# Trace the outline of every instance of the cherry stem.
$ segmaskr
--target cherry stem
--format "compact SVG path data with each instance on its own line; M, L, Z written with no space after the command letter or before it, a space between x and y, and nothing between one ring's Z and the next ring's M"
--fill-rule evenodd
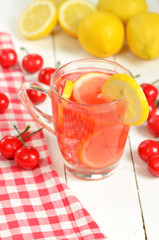
M43 127L31 133L23 138L23 140L38 132L42 130L43 128Z
M158 108L159 104L159 100L156 104L156 108Z
M152 83L151 84L153 85L159 81L159 79L158 79Z
M140 77L140 74L138 74L133 77L136 78Z
M23 47L20 47L20 49L26 53L28 56L29 53L27 49Z
M18 136L17 134L16 138L20 137L20 135L22 135L30 129L30 125L28 125L23 132L21 132Z
M15 126L17 125L13 125L13 126L17 131L22 142L23 146L25 146L25 144L21 135L17 127Z
M57 61L56 64L55 68L57 69L61 66L61 62L59 61Z

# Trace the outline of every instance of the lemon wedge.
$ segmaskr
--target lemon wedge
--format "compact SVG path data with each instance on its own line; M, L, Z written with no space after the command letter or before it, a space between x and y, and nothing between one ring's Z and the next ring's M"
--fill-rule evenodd
M102 89L102 96L104 97L108 97L114 101L119 99L124 98L127 103L127 106L125 112L124 119L124 123L128 125L139 125L143 123L147 120L149 112L149 106L146 98L141 87L140 86L135 80L135 79L128 75L124 74L114 74L106 81Z
M70 98L73 90L73 82L71 80L67 79L65 85L65 87L63 91L62 96L63 98L68 99Z
M20 34L26 38L31 39L33 40L42 38L51 33L55 26L57 22L57 10L54 4L50 1L40 0L42 1L35 1L28 5L26 9L22 12L18 21L18 27Z
M74 37L77 37L77 31L79 24L83 18L90 14L91 13L96 10L96 6L94 4L87 0L66 0L60 5L58 14L58 18L60 26L62 27L65 32Z

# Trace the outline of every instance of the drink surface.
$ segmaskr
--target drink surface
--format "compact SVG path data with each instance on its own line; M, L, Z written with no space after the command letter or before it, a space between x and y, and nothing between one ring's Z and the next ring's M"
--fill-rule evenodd
M61 98L55 99L55 95L52 95L52 100L55 128L58 133L57 137L60 148L67 165L75 168L76 169L103 169L116 164L122 155L130 127L122 122L122 119L125 111L126 103L122 100L112 103L108 103L107 100L102 98L102 87L107 80L99 77L98 80L95 78L89 80L91 81L80 87L81 87L80 91L82 95L82 100L89 104L81 104L77 101L76 96L72 94L68 102ZM89 72L77 72L62 76L56 81L55 86L57 92L61 95L65 86L66 79L68 79L74 82L74 86L81 77L86 76ZM107 79L113 74L109 72L105 74ZM59 102L58 104L54 104L54 100Z

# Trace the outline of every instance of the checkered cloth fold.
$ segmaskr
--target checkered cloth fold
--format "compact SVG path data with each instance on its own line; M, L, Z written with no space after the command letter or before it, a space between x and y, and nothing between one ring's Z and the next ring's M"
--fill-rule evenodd
M38 167L31 171L22 169L17 166L14 160L8 160L0 154L0 239L5 240L30 240L34 239L57 240L65 240L69 239L74 240L80 240L107 239L101 232L98 226L89 214L62 179L58 175L53 166L50 158L42 130L34 135L27 141L27 145L33 145L39 151L41 159ZM21 132L27 125L31 125L31 128L35 130L39 127L25 110L19 100L18 95L19 88L21 84L25 79L18 63L13 68L7 69L0 68L0 91L6 94L10 101L8 109L2 114L0 114L0 138L7 135L16 135L16 131L13 127L13 123L17 125ZM5 48L13 48L13 44L10 35L6 33L0 33L0 49Z

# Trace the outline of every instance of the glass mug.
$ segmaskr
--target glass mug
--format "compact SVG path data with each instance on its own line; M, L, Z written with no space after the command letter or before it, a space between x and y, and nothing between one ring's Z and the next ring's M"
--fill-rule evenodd
M126 104L123 98L110 103L105 102L100 104L83 104L70 100L64 99L61 95L66 79L68 79L74 82L81 76L90 72L98 72L110 75L117 73L124 73L132 76L131 72L115 62L99 59L83 59L68 63L57 70L52 76L50 86L44 84L36 81L29 81L22 84L20 91L20 98L25 107L33 118L45 128L56 135L59 147L64 159L64 163L68 170L76 176L80 178L92 180L104 178L114 172L118 164L124 150L130 127L130 126L124 124L122 120L125 112ZM52 116L45 113L40 110L32 103L28 97L27 92L28 89L36 90L42 92L51 98ZM53 127L49 127L48 123L51 123Z

